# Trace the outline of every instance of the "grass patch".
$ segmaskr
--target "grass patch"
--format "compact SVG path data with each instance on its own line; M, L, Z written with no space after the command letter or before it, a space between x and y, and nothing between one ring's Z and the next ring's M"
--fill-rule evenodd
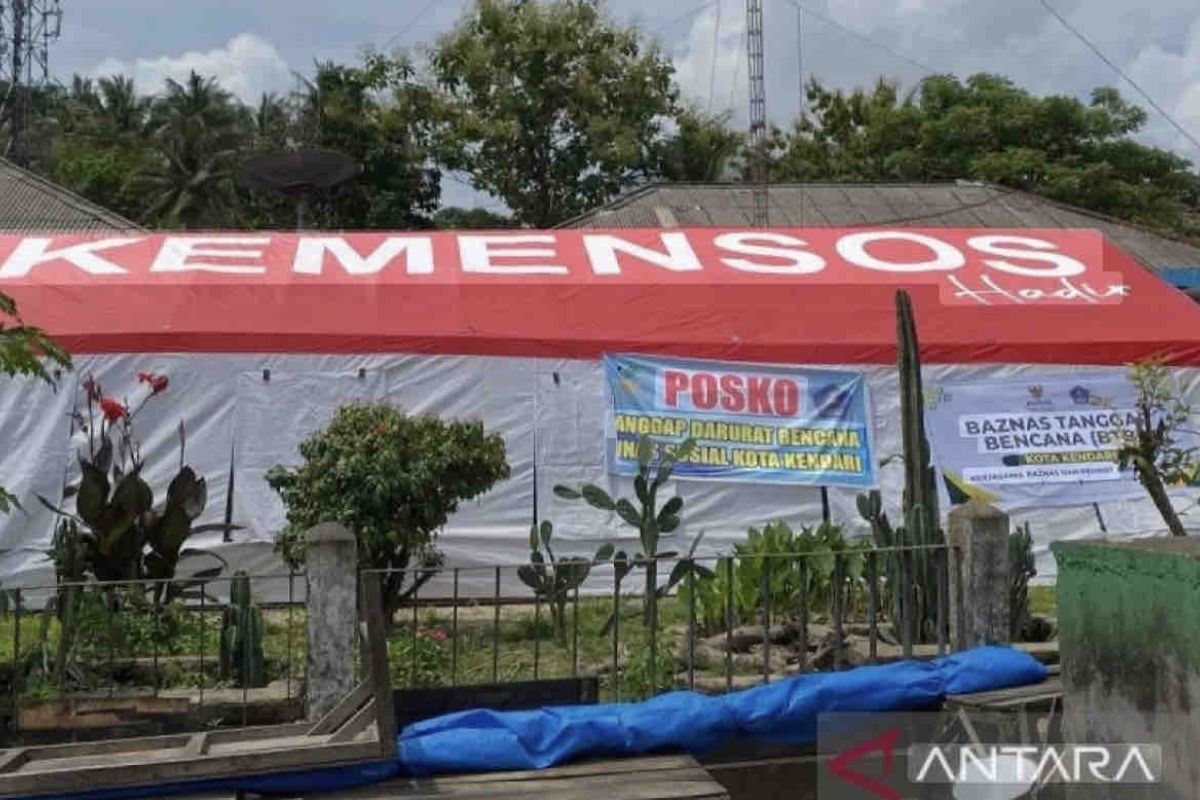
M1032 585L1028 587L1029 597L1029 608L1031 613L1038 616L1051 617L1057 617L1056 587L1052 585Z

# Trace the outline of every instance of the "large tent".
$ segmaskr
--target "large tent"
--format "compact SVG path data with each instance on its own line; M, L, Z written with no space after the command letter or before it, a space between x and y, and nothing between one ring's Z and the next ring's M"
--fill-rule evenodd
M19 498L59 497L75 466L70 415L82 376L93 375L111 394L134 393L139 371L168 374L172 386L137 419L151 485L161 487L177 466L177 426L187 427L187 462L208 478L210 521L221 520L232 459L235 484L232 520L244 527L229 546L212 537L201 545L236 549L242 566L271 569L271 541L283 522L283 508L262 477L273 464L296 462L296 444L346 402L375 398L412 412L478 418L505 437L512 478L459 510L439 539L448 563L464 566L525 561L531 517L554 519L560 536L583 550L621 533L616 521L554 498L552 485L589 480L626 492L625 479L606 475L604 433L606 394L600 355L628 352L764 363L844 366L867 374L874 406L876 449L881 456L900 451L893 295L902 286L913 294L928 382L1006 377L1035 382L1047 376L1115 371L1146 357L1166 358L1193 394L1200 365L1200 309L1095 231L1054 229L698 229L475 232L138 234L0 236L0 289L15 297L26 319L45 328L76 355L76 370L63 376L57 391L13 378L0 383L0 478ZM797 525L820 519L820 493L807 487L680 481L676 490L687 500L683 532L705 530L707 549L723 552L751 526L779 518ZM34 501L0 521L0 582L45 579L53 517ZM1096 512L1089 507L1013 510L1032 519L1039 551L1052 539L1096 534ZM1131 534L1162 529L1149 503L1137 500L1104 506L1110 534ZM833 519L858 527L852 491L830 490ZM899 502L901 471L895 464L878 474L888 504Z

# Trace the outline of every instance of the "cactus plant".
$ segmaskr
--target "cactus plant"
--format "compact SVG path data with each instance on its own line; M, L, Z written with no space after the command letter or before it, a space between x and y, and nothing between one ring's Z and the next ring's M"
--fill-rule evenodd
M265 685L265 675L263 645L263 621L261 611L253 601L249 576L243 571L238 570L231 579L229 604L222 610L219 659L219 675L221 680L230 682L239 687L260 687Z
M677 445L667 445L661 449L649 436L642 435L638 443L638 472L634 480L636 503L626 498L615 499L595 484L584 484L578 489L556 484L553 491L558 498L570 501L582 500L597 510L616 513L625 524L637 530L641 549L632 559L622 550L613 555L617 583L636 566L643 566L646 574L643 614L643 621L648 630L657 622L657 600L663 593L658 581L658 560L676 558L677 552L660 552L658 548L662 537L671 535L680 525L684 499L676 496L658 506L658 492L669 480L676 466L687 459L696 446L696 440L689 438ZM681 572L672 577L672 585L683 576Z
M915 627L909 631L914 641L936 638L936 617L939 601L938 569L932 546L945 543L944 535L941 529L935 476L924 421L924 403L919 346L911 300L906 290L896 292L898 362L905 485L902 503L904 526L893 527L882 507L882 497L876 490L857 497L858 512L871 526L876 547L897 549L885 561L888 591L895 625L906 619Z
M548 604L556 637L560 643L566 642L566 615L567 605L573 592L581 586L589 574L593 563L606 561L612 557L614 550L613 544L604 544L597 550L592 559L577 557L556 557L551 547L554 527L550 521L542 521L540 525L532 525L530 533L530 563L519 568L517 574L521 581L531 588L539 599Z

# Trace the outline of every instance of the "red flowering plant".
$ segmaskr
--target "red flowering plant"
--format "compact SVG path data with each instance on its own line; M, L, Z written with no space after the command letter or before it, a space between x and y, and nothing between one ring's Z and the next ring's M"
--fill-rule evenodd
M181 582L173 581L180 558L201 552L183 547L191 535L211 531L231 531L238 527L228 524L194 525L207 504L207 482L185 463L186 437L182 421L179 427L179 471L168 484L164 501L156 505L154 491L142 477L145 462L133 425L145 406L163 395L169 387L168 376L145 372L137 374L138 393L133 402L107 394L90 374L81 382L82 400L73 416L80 471L79 481L64 491L64 504L73 497L74 513L41 498L41 502L62 517L51 553L61 581L155 579L154 597L158 602L183 595L203 581L220 574L221 568L207 570Z

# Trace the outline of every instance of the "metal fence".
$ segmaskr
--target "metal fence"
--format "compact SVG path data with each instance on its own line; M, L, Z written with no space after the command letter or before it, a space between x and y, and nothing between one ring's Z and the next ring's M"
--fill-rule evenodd
M463 685L561 677L598 677L604 699L630 699L676 688L725 691L787 675L906 658L944 654L948 649L949 592L960 568L956 552L945 545L759 555L660 559L619 564L573 560L518 566L464 567L441 570L364 571L361 578L390 581L403 597L395 616L389 651L394 684L410 688Z
M0 596L0 675L5 671L6 734L35 733L37 728L89 723L88 716L109 721L112 727L155 733L198 725L243 725L276 720L275 716L299 710L305 669L304 574L224 576L167 580L101 581L34 586L4 590ZM245 602L233 602L235 580L243 583ZM259 604L258 597L286 597L287 603ZM284 708L262 708L267 699L283 702ZM36 724L22 725L23 712L34 716ZM122 707L112 701L134 700ZM55 702L70 699L70 707Z
M948 645L949 592L959 579L959 559L952 547L934 546L591 563L578 558L524 565L360 572L360 580L389 580L397 595L388 642L392 683L399 688L458 686L570 677L596 678L602 699L627 700L678 688L723 692L800 673L946 653ZM306 575L294 574L50 585L4 590L0 595L0 676L7 665L5 735L36 735L61 714L73 714L90 702L119 718L114 725L133 733L171 732L181 727L263 724L300 716L307 659ZM125 713L110 702L134 698L160 701L131 703ZM26 726L22 711L35 718Z

